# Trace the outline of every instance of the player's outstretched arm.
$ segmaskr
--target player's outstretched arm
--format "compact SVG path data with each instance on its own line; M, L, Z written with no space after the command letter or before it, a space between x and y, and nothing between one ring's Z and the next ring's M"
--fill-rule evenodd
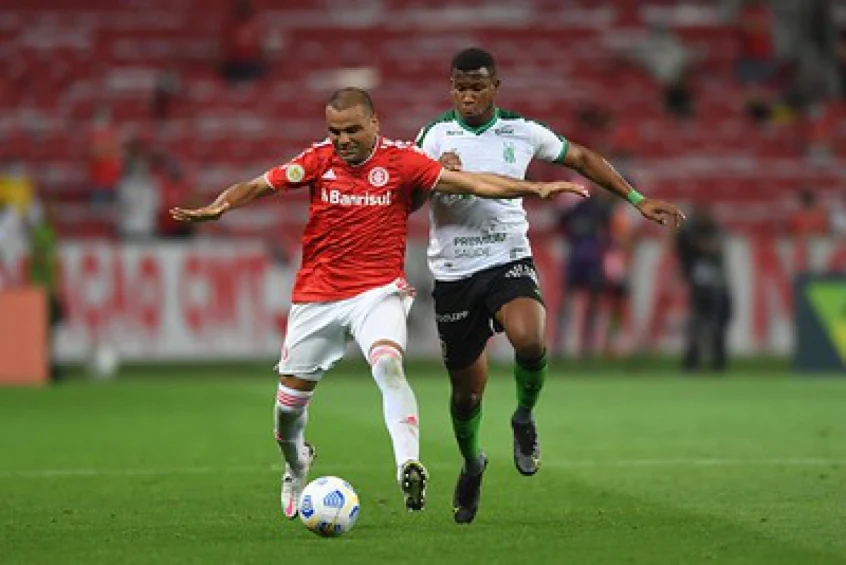
M516 198L526 196L537 196L541 198L552 198L562 193L572 193L585 197L589 196L587 190L581 185L566 181L542 182L534 182L516 179L489 173L466 172L443 169L441 176L433 190L445 193L456 194L469 194L485 198Z
M567 151L563 164L577 171L583 176L600 186L615 193L635 205L644 217L659 224L675 227L679 227L685 218L683 213L674 205L663 201L647 198L642 195L599 154L585 147L571 143Z
M189 222L200 222L216 220L229 210L243 206L256 199L274 191L262 175L250 181L234 184L226 189L209 205L194 209L187 209L176 207L169 210L170 214L175 220Z

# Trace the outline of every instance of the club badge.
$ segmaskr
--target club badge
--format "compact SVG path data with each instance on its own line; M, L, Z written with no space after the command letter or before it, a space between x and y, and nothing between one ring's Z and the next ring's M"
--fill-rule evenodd
M388 173L386 169L382 167L375 167L369 171L368 178L370 184L374 187L379 188L384 186L388 183L389 179Z

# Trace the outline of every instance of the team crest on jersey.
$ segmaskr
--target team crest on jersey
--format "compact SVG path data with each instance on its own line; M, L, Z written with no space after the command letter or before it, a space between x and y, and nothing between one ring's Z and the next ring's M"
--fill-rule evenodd
M386 169L382 167L375 167L369 171L368 177L369 183L374 187L380 188L384 186L388 183L389 179L389 175Z
M293 163L295 164L290 164L285 167L285 172L286 178L289 182L293 183L297 183L302 181L305 176L304 168L301 165Z
M516 162L515 149L514 143L508 142L503 143L503 158L506 163L512 164Z

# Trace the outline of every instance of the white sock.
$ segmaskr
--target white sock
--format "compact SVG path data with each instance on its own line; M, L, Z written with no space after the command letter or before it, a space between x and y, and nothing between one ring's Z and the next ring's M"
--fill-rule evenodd
M381 391L383 399L383 410L385 422L392 441L397 468L397 476L399 477L401 467L406 461L419 459L419 423L418 408L415 396L406 379L404 372L401 353L393 347L380 344L372 349L369 360L373 377Z
M280 382L278 386L274 410L275 430L276 441L285 460L295 473L301 473L306 464L306 451L304 433L308 418L307 405L314 391L301 391L284 386Z

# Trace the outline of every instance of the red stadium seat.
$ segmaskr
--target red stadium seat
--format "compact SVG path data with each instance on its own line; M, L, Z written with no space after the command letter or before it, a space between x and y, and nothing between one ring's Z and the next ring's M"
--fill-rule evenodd
M216 71L215 45L229 2L225 0L155 0L142 12L114 0L79 0L61 4L51 0L29 0L1 10L11 24L0 29L0 54L8 64L0 94L2 156L17 155L45 170L39 178L64 198L77 198L85 170L80 133L97 105L108 102L123 132L146 131L173 154L211 190L285 160L325 133L319 112L341 69L372 68L373 93L387 136L410 139L423 124L449 107L448 60L458 50L471 44L488 48L498 57L503 85L501 105L544 122L578 141L628 148L637 154L632 173L649 181L651 191L664 197L724 203L731 222L765 230L768 223L742 211L808 182L827 190L845 186L841 166L817 172L803 161L802 132L789 126L760 130L743 115L744 94L734 83L735 29L716 20L717 0L692 2L699 8L685 11L673 0L612 0L599 6L590 1L529 0L508 4L477 0L457 6L448 0L385 0L372 19L333 17L337 2L269 2L262 7L273 36L281 39L281 50L272 56L269 75L255 84L234 89L223 83ZM639 68L619 65L620 54L608 38L625 36L659 13L701 57L693 77L695 117L683 124L665 115L660 86ZM181 85L169 124L156 124L151 115L152 87L158 72L170 65L179 70ZM618 124L608 132L586 130L574 120L577 110L587 102L606 108ZM276 234L292 225L276 212L240 226L222 226L227 233ZM61 228L71 234L111 233L111 226L71 221ZM846 154L846 125L833 128L830 146L835 159ZM846 124L846 106L833 108L834 124Z

